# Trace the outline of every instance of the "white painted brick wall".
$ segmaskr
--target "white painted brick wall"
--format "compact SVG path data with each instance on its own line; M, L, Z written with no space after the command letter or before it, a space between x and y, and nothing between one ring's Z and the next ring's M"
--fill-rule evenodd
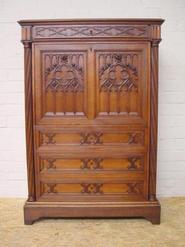
M159 134L158 157L158 180L157 191L159 196L185 195L185 47L185 0L92 0L31 0L0 0L0 109L0 196L8 196L12 197L17 196L25 197L27 193L25 152L24 117L23 51L23 47L20 42L21 34L17 20L22 19L47 18L118 18L145 18L149 17L154 18L163 18L167 20L162 27L162 36L163 40L160 46L160 68L159 91Z

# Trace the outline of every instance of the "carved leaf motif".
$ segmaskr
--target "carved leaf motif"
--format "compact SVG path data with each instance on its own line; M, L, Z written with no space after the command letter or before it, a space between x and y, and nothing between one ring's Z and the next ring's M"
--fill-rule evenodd
M46 90L57 91L68 92L72 92L83 91L84 87L83 88L84 82L83 60L83 54L45 54L45 61L46 67L45 72Z
M116 54L112 53L114 54L102 54L100 55L103 65L102 64L99 71L100 89L102 91L107 92L116 91L114 92L127 91L136 91L138 90L137 85L138 77L138 73L136 68L133 64L129 63L125 63L125 54ZM129 56L131 56L130 53Z

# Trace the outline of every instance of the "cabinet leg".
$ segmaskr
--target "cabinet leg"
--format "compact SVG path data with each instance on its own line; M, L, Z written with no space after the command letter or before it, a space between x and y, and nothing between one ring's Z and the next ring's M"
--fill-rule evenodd
M34 208L27 206L27 202L24 207L24 224L27 225L31 225L37 220L40 218L40 214L35 211Z
M24 224L27 225L32 225L33 224L35 220L31 219L28 219L24 218Z
M155 217L153 216L145 216L145 218L153 224L160 224L160 215L156 216Z
M38 217L30 215L31 214L24 213L24 224L27 225L31 225L36 221L40 219L39 215Z

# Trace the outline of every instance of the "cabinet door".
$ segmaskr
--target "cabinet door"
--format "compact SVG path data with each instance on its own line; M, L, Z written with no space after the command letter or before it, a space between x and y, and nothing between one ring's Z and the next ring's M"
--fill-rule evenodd
M52 44L35 44L33 49L35 62L35 66L33 70L34 76L34 83L35 109L36 123L73 124L120 124L124 123L137 124L148 124L150 106L149 101L149 70L150 66L149 59L150 49L148 43L110 43L91 43L83 44L77 43L59 44L61 43Z
M88 101L91 101L91 91L88 89L91 78L88 72L88 67L91 67L91 59L89 59L89 46L82 44L61 44L57 43L55 44L51 43L49 44L34 44L33 49L33 56L35 61L33 71L34 83L33 87L35 103L35 115L37 124L55 124L60 123L64 124L84 122L88 119L89 112L88 105Z
M113 43L115 44L108 43L104 44L100 44L94 45L94 52L96 68L95 67L96 93L96 119L102 119L107 123L115 124L116 123L129 123L133 124L135 123L148 124L150 106L149 99L150 80L149 75L150 65L149 60L150 48L147 43Z

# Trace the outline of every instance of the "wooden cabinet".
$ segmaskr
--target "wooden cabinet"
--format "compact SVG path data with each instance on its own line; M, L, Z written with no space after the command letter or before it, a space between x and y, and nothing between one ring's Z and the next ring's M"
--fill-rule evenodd
M157 113L158 63L158 45L161 39L160 34L161 19L117 19L115 20L24 20L19 22L22 27L22 40L25 52L25 94L28 185L29 196L24 208L26 224L30 224L37 219L44 217L144 217L155 224L160 223L160 205L156 198Z

